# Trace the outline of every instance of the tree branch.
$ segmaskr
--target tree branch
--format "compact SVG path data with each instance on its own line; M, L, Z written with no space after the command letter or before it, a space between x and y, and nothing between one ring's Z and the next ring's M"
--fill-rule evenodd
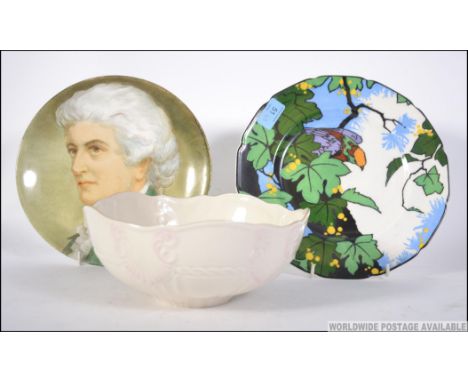
M418 209L414 207L407 208L405 205L404 192L409 180L411 179L411 177L415 175L422 170L427 174L427 170L425 167L425 162L430 159L432 159L432 155L431 157L427 157L421 160L420 163L420 167L417 168L414 172L410 173L403 186L401 191L402 195L402 207L406 210L410 212L416 212L420 213L422 212Z
M386 118L384 114L381 112L365 104L362 104L362 103L355 107L358 109L363 108L364 108L374 112L378 114L381 118L383 122L383 125L384 129L391 133L391 130L388 129L386 125L386 122L390 121L397 125L397 124L405 128L406 128L401 122L395 119L391 118Z

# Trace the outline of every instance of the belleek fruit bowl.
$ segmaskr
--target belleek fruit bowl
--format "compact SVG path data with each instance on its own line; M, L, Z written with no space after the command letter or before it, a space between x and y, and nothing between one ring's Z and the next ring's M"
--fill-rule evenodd
M164 196L149 196L138 193L121 193L101 200L91 207L85 205L84 212L90 236L95 252L108 271L123 282L154 297L163 305L191 307L205 307L225 303L234 296L248 292L275 278L286 264L291 262L300 243L309 214L308 210L291 211L279 205L270 204L249 195L237 194L226 194L218 196L200 196L189 198L176 198Z

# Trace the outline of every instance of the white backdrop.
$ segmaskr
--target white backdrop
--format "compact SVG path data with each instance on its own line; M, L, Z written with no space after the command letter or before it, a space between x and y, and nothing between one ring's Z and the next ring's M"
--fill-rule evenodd
M466 320L466 154L467 148L466 133L466 53L448 52L6 52L2 57L2 330L324 330L328 320ZM308 279L292 268L264 288L236 299L226 305L206 310L161 310L149 299L114 280L103 268L88 266L78 268L67 258L52 248L35 232L21 208L15 188L15 163L22 135L36 112L53 96L67 86L87 78L113 74L139 77L161 85L176 95L191 109L202 125L210 146L213 164L211 195L235 191L236 154L243 131L260 106L274 93L300 80L325 74L349 74L377 80L408 97L425 113L440 135L449 158L451 190L445 219L428 246L417 258L391 273L390 277L359 281L328 280L319 278Z

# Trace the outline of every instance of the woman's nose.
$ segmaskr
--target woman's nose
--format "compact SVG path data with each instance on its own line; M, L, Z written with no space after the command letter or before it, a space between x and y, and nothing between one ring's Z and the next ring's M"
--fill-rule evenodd
M72 171L75 176L77 176L81 174L87 170L87 168L85 154L79 151L78 151L74 157L73 159L72 166Z

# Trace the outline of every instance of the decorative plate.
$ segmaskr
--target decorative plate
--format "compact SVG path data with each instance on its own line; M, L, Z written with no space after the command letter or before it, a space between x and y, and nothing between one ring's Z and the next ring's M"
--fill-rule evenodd
M238 154L237 171L237 191L250 194L269 202L283 205L290 209L310 208L309 222L299 249L292 264L306 272L330 278L363 278L382 274L403 264L416 256L429 242L444 215L449 191L447 157L440 138L427 118L409 99L378 82L350 76L322 76L300 82L276 94L259 111L245 132Z
M119 76L106 76L86 80L75 84L57 94L43 106L33 119L24 135L17 163L17 188L22 206L33 226L50 244L63 253L82 262L101 264L91 245L86 228L83 224L82 207L119 192L132 191L151 195L160 194L179 197L188 197L208 193L211 167L208 147L205 136L197 120L188 108L174 95L155 84L138 78Z

